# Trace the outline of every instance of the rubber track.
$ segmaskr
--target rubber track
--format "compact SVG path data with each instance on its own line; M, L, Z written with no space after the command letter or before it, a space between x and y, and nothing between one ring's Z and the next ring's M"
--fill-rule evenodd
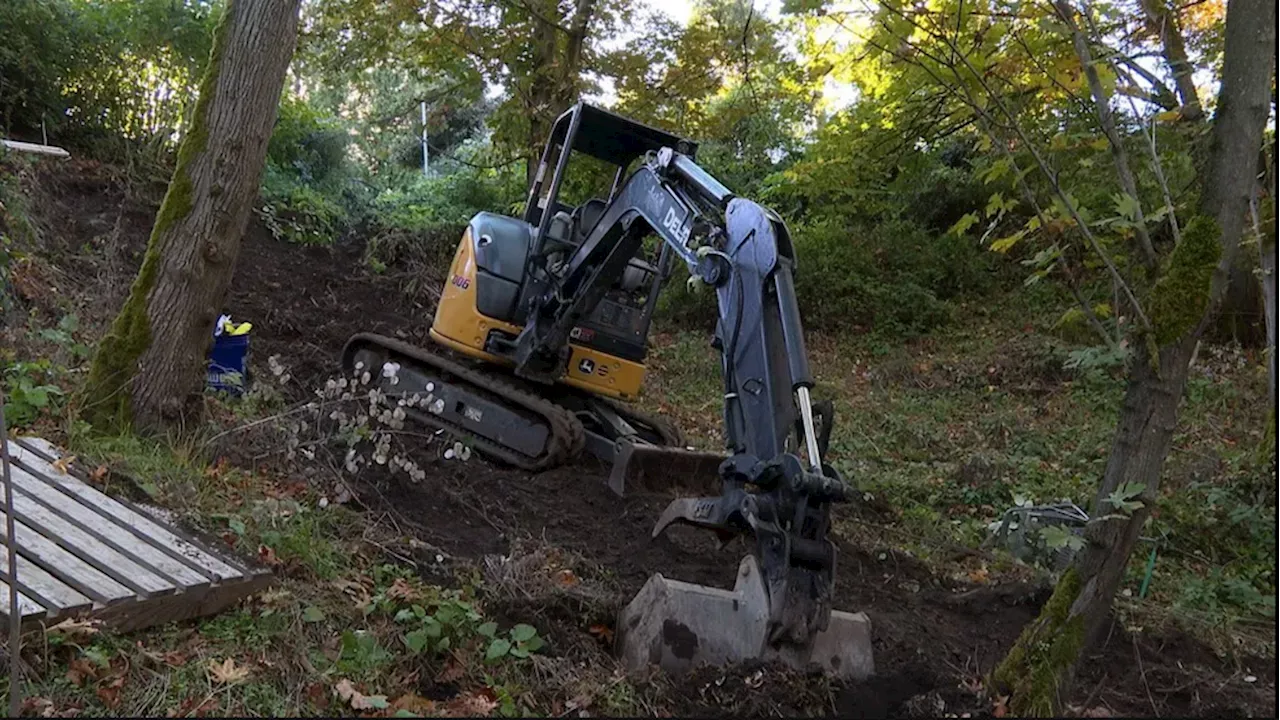
M470 368L414 345L376 334L363 333L352 336L343 350L343 367L348 374L354 372L354 356L361 348L373 347L433 370L448 373L453 379L444 382L462 381L478 391L492 395L544 418L550 433L545 451L536 457L530 457L505 446L476 435L470 431L430 413L414 412L415 418L469 439L471 445L481 452L524 470L541 471L562 464L578 455L584 447L585 437L582 424L573 414L553 402L517 388L494 375Z

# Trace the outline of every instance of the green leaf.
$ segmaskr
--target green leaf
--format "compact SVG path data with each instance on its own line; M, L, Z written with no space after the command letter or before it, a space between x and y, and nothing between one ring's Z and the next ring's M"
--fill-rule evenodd
M1141 500L1137 499L1145 489L1145 484L1139 483L1130 483L1126 482L1114 490L1107 498L1107 502L1117 511L1127 517L1145 505Z
M315 606L309 606L302 612L302 621L309 623L314 623L322 621L325 619L325 614L321 609Z
M398 718L419 718L424 716L416 714L404 709L399 709L391 716Z
M1001 192L997 192L990 196L985 209L985 215L989 218L1004 210L1004 200Z
M492 641L488 647L485 656L485 661L495 661L507 655L511 648L511 644L506 638L497 638Z
M394 621L398 623L405 622L414 618L415 616L413 609L405 608L398 611L397 612L394 617Z
M388 701L385 695L364 696L364 703L371 709L384 709L388 707Z
M440 638L436 645L436 652L442 652L449 649L451 646L451 639L447 636Z
M526 624L517 624L511 631L511 639L521 643L529 641L537 635L536 627Z
M428 633L422 629L418 629L405 634L402 640L411 653L417 654L423 651L428 645L430 637Z
M243 536L246 532L246 527L243 521L238 517L232 516L228 518L228 526L230 530L239 536Z
M1117 212L1123 217L1131 221L1136 221L1139 210L1139 205L1136 199L1126 193L1118 193L1113 195L1113 198Z
M1003 158L996 161L987 169L979 175L984 184L989 184L1005 176L1010 171L1011 167L1010 162Z
M1025 230L1020 230L1012 235L992 241L990 248L993 252L1006 253L1025 236Z
M544 641L540 636L535 636L523 644L524 649L530 652L535 652L544 646Z
M477 629L477 632L481 635L490 639L494 638L497 630L497 623L492 621L481 624Z
M948 229L947 234L961 235L980 220L976 213L971 212L964 215Z
M529 657L529 651L525 648L521 646L515 646L510 649L510 655L516 658L523 659Z
M1083 537L1055 525L1051 525L1042 529L1041 534L1046 546L1051 549L1068 548L1075 550L1082 549L1086 543Z

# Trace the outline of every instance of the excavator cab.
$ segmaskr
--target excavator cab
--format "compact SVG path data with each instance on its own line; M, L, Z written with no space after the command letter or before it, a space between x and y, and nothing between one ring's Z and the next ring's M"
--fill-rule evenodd
M688 154L696 152L696 143L580 102L557 118L528 192L523 215L519 219L483 212L472 219L460 244L430 332L434 340L466 355L509 366L530 298L530 277L556 272L590 233L614 198L636 160L665 147L675 147ZM648 333L661 285L670 271L671 256L664 248L655 259L640 251L586 319L573 328L563 383L598 395L630 401L638 395L643 382ZM577 177L599 177L604 169L611 170L612 183L598 190L605 197L588 197L575 204L562 203L570 170L588 169Z

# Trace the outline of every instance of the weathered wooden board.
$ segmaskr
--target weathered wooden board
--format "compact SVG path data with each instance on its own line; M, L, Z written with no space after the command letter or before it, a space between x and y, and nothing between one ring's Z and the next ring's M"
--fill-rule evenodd
M214 613L270 584L273 574L207 543L122 499L112 498L84 481L85 475L73 466L65 467L55 446L37 437L9 440L13 489L19 608L24 623L59 621L65 617L86 614L120 630L131 630ZM9 615L7 550L0 543L0 619ZM5 538L4 513L0 507L0 541Z

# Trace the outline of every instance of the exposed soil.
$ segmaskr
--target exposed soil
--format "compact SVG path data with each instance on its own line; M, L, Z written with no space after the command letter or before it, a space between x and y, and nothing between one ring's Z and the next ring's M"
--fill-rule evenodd
M515 472L474 458L466 464L430 459L427 478L416 484L394 475L367 473L359 493L372 519L389 512L428 543L459 559L476 562L536 543L563 549L599 569L599 583L609 594L541 604L512 596L494 603L499 613L534 613L552 651L595 664L604 642L588 628L606 621L653 574L729 588L738 562L747 549L740 539L717 551L711 538L683 528L651 541L650 528L670 497L638 494L620 500L604 485L605 470L592 462L537 474ZM977 695L979 678L998 661L1045 599L1043 592L1017 587L957 602L957 595L968 590L903 554L873 554L841 540L836 607L871 615L877 675L867 682L849 685L772 666L704 668L686 677L651 680L663 688L664 710L679 716L836 714L858 717L990 714L994 703ZM301 388L313 387L335 373L342 344L356 331L374 331L424 343L433 307L406 299L402 276L373 274L361 264L362 242L350 237L332 248L300 247L275 240L255 220L244 241L226 311L254 325L252 366L262 373L267 355L279 355ZM1182 633L1132 635L1117 626L1097 657L1085 663L1071 706L1122 715L1270 715L1275 705L1275 665L1272 661L1223 659ZM85 304L94 326L108 321L140 259L155 201L125 196L111 180L68 165L64 173L47 180L58 198L44 215L47 235L57 237L58 268L86 297L100 287L103 300ZM81 248L110 237L113 260Z

